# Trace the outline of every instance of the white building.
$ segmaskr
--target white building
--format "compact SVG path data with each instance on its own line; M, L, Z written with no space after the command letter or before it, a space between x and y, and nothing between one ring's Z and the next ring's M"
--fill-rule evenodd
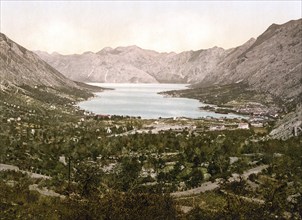
M249 124L247 123L239 123L238 125L238 129L249 129Z

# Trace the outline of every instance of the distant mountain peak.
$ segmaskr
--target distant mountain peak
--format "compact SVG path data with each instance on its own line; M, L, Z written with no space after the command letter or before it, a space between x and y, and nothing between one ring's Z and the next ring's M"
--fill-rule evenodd
M128 46L121 46L114 49L121 50L132 50L141 49L141 48L135 45L132 45Z
M105 53L110 51L114 49L110 47L106 47L104 48L98 52L97 53L97 54L101 53Z
M57 52L55 51L51 53L51 55L55 56L62 55Z
M90 51L85 51L87 52L83 52L82 55L94 54L94 53Z

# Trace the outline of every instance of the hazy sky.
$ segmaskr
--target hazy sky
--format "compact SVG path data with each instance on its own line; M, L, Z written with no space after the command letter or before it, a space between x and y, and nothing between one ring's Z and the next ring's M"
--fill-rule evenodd
M0 0L1 4L1 22L0 31L18 43L30 50L39 50L51 52L56 51L63 54L80 53L87 51L96 52L107 46L111 47L136 45L145 49L150 49L163 52L206 49L215 46L219 46L226 49L241 45L252 37L257 37L273 23L281 24L293 19L298 19L302 17L301 7L301 0L294 1L195 1L89 1L9 1Z

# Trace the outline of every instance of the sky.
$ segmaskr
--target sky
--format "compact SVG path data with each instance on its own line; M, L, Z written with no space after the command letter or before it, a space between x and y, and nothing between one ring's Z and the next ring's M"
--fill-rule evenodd
M161 52L178 52L193 50L205 49L217 46L227 49L241 45L253 37L255 38L265 31L273 23L282 24L290 20L302 18L302 1L259 1L245 1L241 0L233 1L95 1L44 1L40 0L24 1L12 1L0 0L0 31L19 44L30 50L37 50L67 54L82 53L88 51L96 52L106 47L112 47L136 45L142 48L154 50Z

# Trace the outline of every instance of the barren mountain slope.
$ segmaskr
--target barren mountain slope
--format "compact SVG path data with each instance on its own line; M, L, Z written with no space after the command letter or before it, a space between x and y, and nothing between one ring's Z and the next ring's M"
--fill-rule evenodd
M20 85L24 84L33 86L34 85L42 85L54 87L61 86L66 86L77 87L76 83L68 79L48 64L42 60L34 53L28 50L14 42L4 35L5 34L0 33L0 62L1 66L0 71L0 82L7 82L15 84Z
M247 82L252 88L264 92L268 92L285 100L290 100L298 98L301 96L302 90L302 19L291 21L281 25L272 24L262 35L260 35L253 44L240 54L237 53L236 56L229 60L224 60L212 73L207 75L200 85L221 84L227 84L242 81Z
M13 91L18 99L24 96L22 95L33 97L36 99L40 99L42 102L46 100L46 96L48 97L48 101L53 101L60 97L64 100L77 100L92 96L92 91L98 91L102 89L70 80L63 75L40 58L34 53L17 44L0 32L0 92L11 96Z
M97 53L87 52L80 55L61 55L57 53L50 54L39 51L35 51L41 58L68 77L74 80L93 82L143 82L147 83L166 82L177 82L186 83L197 82L203 79L205 75L209 73L212 69L227 54L224 49L216 47L205 50L183 52L179 54L173 53L160 53L149 50L145 50L135 46L128 47L120 47L113 49L109 48L105 48Z

